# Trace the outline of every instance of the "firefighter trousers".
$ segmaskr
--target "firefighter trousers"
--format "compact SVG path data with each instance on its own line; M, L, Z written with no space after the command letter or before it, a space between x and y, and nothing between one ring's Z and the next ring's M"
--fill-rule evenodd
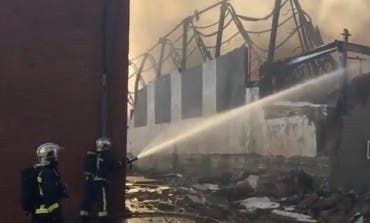
M108 215L107 198L107 185L106 181L102 180L98 180L89 179L85 180L84 190L84 194L82 200L80 212L80 216L83 218L88 218L92 209L95 203L97 205L98 217L100 219L106 219Z
M32 218L31 223L62 223L64 222L63 217L61 213L60 208L57 209L50 213L44 214L32 214Z

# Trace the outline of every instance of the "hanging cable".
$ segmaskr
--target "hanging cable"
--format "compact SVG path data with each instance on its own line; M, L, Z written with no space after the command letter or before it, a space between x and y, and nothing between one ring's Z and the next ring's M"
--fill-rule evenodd
M211 37L217 35L217 33L220 31L218 30L214 32L209 34L205 34L199 31L197 31L199 34L200 35L203 37ZM230 20L224 25L222 29L224 30L230 25L233 20L231 17Z
M300 26L298 27L296 27L286 38L277 45L276 45L275 49L277 49L284 45L289 39L293 37L293 36L299 29L300 28L302 27Z
M263 52L268 52L268 49L264 48L257 44L255 44L257 43L253 41L253 45L252 46L257 49Z
M219 21L217 21L209 25L204 26L200 26L194 25L193 27L197 29L206 29L210 28L219 24ZM225 17L225 18L229 15L231 14L228 12L226 12Z
M221 41L221 45L223 45L230 42L230 41L236 37L239 33L238 31L235 33L230 37L222 42Z
M255 31L249 30L247 30L245 31L251 34L261 34L271 32L271 29L267 29L265 30ZM294 16L298 13L296 13L292 15L283 21L279 24L278 25L277 27L280 27L289 21L294 18Z
M171 56L172 52L169 53L169 54L162 59L162 63L166 62Z
M134 72L130 75L129 75L128 79L129 79L135 76L136 75L138 70L136 64L131 61L129 62L129 66L133 67Z
M183 34L180 34L179 36L175 38L172 42L175 43L177 42L182 38Z
M193 49L192 47L192 50L187 54L186 58L189 58L196 50L197 49L198 49L196 45Z
M137 74L136 70L135 72L130 75L129 75L128 79L130 79L136 75Z
M216 22L206 26L200 26L194 25L194 28L199 29L206 29L210 28L219 24L219 21Z
M186 47L189 46L190 43L194 40L195 36L195 34L193 34L191 38L190 38L186 44ZM182 48L176 47L173 46L174 49L180 51L182 51Z
M270 19L268 18L272 17L273 14L275 10L274 8L269 14L265 16L260 18L250 17L246 16L238 15L239 18L245 21L253 21L253 22L265 20ZM281 5L279 10L289 1L287 0L285 0Z
M153 50L159 45L159 40L156 44L144 53L141 54L129 60L132 60L130 61L136 60L142 57L146 54L151 52Z
M153 69L157 69L158 66L157 63L154 58L151 54L148 54L148 58L150 61L151 62L151 66L147 68L142 70L141 73L143 73L149 71Z
M236 37L239 33L239 31L237 31L237 32L232 35L232 36L225 40L221 42L221 45L223 45L227 43ZM211 49L215 49L216 47L216 45L212 46L208 46L205 48Z

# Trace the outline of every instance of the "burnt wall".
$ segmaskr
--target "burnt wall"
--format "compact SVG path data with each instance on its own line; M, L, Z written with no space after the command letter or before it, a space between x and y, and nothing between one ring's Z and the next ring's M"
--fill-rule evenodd
M242 172L256 173L260 171L273 172L288 172L298 168L302 168L306 172L316 178L327 178L329 174L328 157L317 157L313 158L303 157L294 157L286 158L282 156L264 156L253 154L174 154L161 154L157 156L148 157L144 158L146 162L139 166L135 164L135 168L140 171L147 172L154 172L161 173L176 172L185 174L192 177L216 176L226 172L231 172L235 174Z
M355 108L347 115L343 117L342 124L343 122L340 144L339 148L332 153L331 178L332 187L342 187L360 190L370 190L370 179L367 175L370 169L370 161L367 157L367 143L370 138L370 119L369 115L370 107L370 103L365 106L360 106Z
M364 74L356 77L351 81L347 95L347 112L341 119L341 136L338 148L332 152L331 161L331 183L332 187L340 187L368 191L370 188L370 179L367 175L370 169L370 118L369 114L370 108L370 103L369 99L370 93L370 74Z
M35 150L39 144L49 141L56 142L64 147L60 168L62 174L69 186L71 198L64 202L64 212L68 218L78 215L82 181L82 161L86 150L92 147L99 134L101 110L102 37L102 1L98 0L49 1L3 0L0 4L0 24L2 36L0 43L1 54L0 67L0 137L2 142L0 147L2 160L0 164L0 190L2 201L0 205L1 214L0 223L19 222L27 222L26 217L20 208L19 185L19 170L32 164L36 161ZM128 0L111 0L108 9L107 43L108 55L108 82L110 89L109 98L109 131L115 145L114 154L124 155L126 124L126 103L128 35ZM122 209L123 196L114 196L113 207L115 214ZM122 191L122 175L112 183L112 192Z

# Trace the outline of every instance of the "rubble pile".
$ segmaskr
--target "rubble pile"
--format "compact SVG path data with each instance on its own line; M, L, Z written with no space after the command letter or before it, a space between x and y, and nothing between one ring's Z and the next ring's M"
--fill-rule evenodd
M298 170L282 173L244 173L236 174L224 173L219 176L203 178L185 177L179 174L152 176L148 178L129 177L126 187L127 209L132 213L169 213L204 217L211 222L249 222L253 223L262 222L317 222L330 223L353 222L360 223L367 222L367 218L370 213L370 196L363 194L356 194L352 191L337 190L330 192L325 184L319 183L302 170Z

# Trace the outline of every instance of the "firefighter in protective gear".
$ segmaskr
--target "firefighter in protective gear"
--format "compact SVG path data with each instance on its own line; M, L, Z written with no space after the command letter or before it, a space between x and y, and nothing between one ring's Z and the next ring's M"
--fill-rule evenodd
M99 222L107 222L108 214L107 187L109 176L113 171L120 169L124 167L124 163L122 161L118 162L114 160L110 151L110 147L112 146L111 140L108 138L99 138L96 142L96 150L88 150L86 157L84 171L85 178L84 187L84 193L81 205L80 216L82 222L84 223L89 222L90 218L89 217L91 211L94 204L97 203L98 215Z
M39 195L39 199L35 201L36 205L36 209L32 215L32 223L62 223L63 219L61 211L61 206L60 202L62 198L68 197L67 192L66 185L62 181L61 177L57 168L58 162L58 152L62 149L59 145L52 143L46 143L39 146L36 153L39 161L34 167L38 173L37 178L37 182Z

